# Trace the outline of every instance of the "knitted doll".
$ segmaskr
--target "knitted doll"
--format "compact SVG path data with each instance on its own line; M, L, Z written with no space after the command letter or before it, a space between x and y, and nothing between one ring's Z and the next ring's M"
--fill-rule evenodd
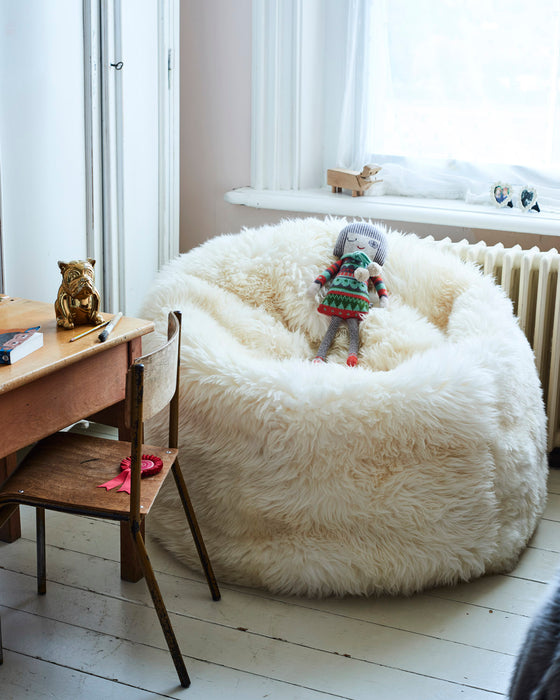
M354 223L342 228L332 253L339 259L327 268L310 286L306 292L313 297L325 283L332 280L327 294L318 308L318 312L331 317L330 324L313 362L325 362L327 353L342 322L347 322L350 337L347 364L352 367L358 365L359 331L359 322L365 318L369 310L370 302L367 285L370 280L378 294L381 307L386 307L388 300L386 288L380 275L387 253L387 238L384 228L378 224Z

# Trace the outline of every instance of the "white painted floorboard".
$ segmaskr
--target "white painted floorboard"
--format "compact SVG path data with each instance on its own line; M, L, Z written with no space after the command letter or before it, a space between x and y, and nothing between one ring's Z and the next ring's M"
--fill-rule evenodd
M505 696L517 652L531 618L558 566L560 549L560 471L550 471L548 508L533 539L511 575L486 577L463 585L436 589L408 598L356 598L312 600L274 596L262 591L221 584L222 601L212 602L203 575L181 565L148 536L148 549L193 683L189 689L180 688L146 585L120 581L117 525L55 513L47 513L47 596L36 595L34 510L22 508L22 538L13 544L0 543L0 609L5 662L0 668L0 699L36 698L121 700L164 697L212 700L316 700L335 697L361 700L489 700Z

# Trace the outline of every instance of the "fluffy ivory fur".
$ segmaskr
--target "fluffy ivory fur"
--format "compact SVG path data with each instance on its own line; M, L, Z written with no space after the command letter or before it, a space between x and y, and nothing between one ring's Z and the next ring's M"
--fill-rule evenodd
M356 369L345 366L347 339L335 341L326 365L310 363L329 321L316 312L317 302L306 296L305 289L332 260L332 247L346 220L308 218L217 237L166 265L149 293L143 311L163 334L169 309L183 311L180 440L181 463L218 580L265 588L273 592L311 596L416 592L421 589L511 570L534 530L546 501L546 423L539 381L530 348L515 319L509 300L489 278L428 240L389 231L389 253L382 273L391 298L388 309L373 309L360 327L360 364ZM173 483L167 484L151 514L149 531L187 565L200 566ZM154 424L146 438L162 433L163 425Z

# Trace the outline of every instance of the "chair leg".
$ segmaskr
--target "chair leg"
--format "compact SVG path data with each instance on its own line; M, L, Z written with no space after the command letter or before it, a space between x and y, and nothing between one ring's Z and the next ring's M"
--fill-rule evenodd
M214 601L220 600L221 596L213 570L202 536L181 470L177 459L171 468L175 479L176 484L183 506L191 531L208 584L212 597Z
M171 655L182 687L189 687L190 681L171 622L160 591L145 545L144 541L139 531L136 532L132 531L133 541L141 563L144 575Z
M36 511L36 538L37 560L37 586L38 594L46 594L46 552L45 529L45 509L37 506Z

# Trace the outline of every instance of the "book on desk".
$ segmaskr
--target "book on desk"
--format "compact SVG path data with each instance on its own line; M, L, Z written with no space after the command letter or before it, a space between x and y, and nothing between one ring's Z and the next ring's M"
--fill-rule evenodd
M0 365L9 365L21 359L43 346L43 335L39 330L40 326L23 329L0 329Z

